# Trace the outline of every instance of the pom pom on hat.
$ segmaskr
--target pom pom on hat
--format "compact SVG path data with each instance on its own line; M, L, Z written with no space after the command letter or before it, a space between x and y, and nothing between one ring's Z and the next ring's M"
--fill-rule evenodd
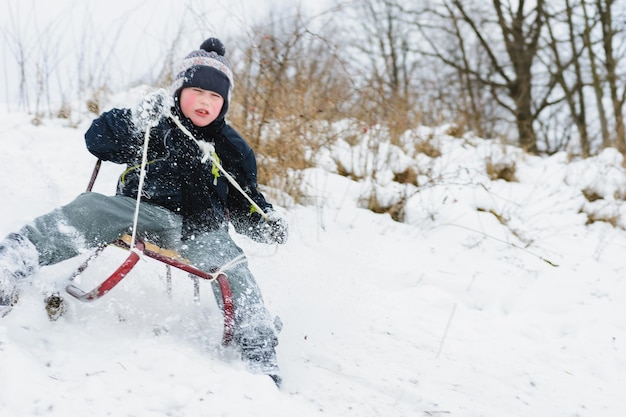
M206 39L201 45L200 49L204 50L207 52L215 52L221 56L225 56L225 51L226 53L225 47L219 39L215 38Z
M234 83L230 64L225 57L225 48L222 42L216 38L209 38L202 43L199 50L194 51L188 54L177 68L176 73L176 77L170 88L175 99L178 100L181 89L189 87L195 87L215 92L221 95L225 101L218 119L222 119L225 115L228 109Z

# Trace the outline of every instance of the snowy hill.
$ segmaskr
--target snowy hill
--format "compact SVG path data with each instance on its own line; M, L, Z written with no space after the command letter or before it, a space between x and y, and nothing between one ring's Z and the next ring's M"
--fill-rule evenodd
M540 159L480 138L452 138L439 130L424 129L410 134L430 138L442 154L436 158L393 146L380 147L377 155L395 164L381 165L376 184L335 174L333 160L366 174L377 163L364 147L343 143L320 158L319 167L308 170L304 186L315 205L284 208L291 225L290 241L283 247L264 246L237 237L263 290L268 306L284 322L278 352L285 383L279 391L268 377L249 374L228 349L221 348L219 315L205 287L199 304L194 303L188 278L174 277L175 295L170 299L165 293L162 267L147 261L110 294L89 305L72 300L68 315L50 323L43 308L42 294L63 285L82 258L41 269L25 289L19 305L0 322L0 416L313 416L588 417L624 416L626 408L620 398L626 379L626 208L626 176L621 155L611 150L591 159L570 162L563 153ZM36 216L68 202L85 190L95 160L85 149L82 136L89 122L72 129L62 120L46 120L34 127L28 115L0 111L0 188L2 192L0 235L11 233ZM374 187L380 200L406 198L405 223L359 208L359 200ZM94 190L111 195L121 167L105 163ZM393 174L411 166L417 172L418 186L392 182ZM489 167L512 167L516 181L493 179ZM105 278L107 264L93 267L94 280Z

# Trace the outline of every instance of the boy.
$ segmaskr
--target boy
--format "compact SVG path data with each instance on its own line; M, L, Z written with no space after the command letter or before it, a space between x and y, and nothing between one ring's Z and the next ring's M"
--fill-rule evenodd
M191 52L181 64L169 96L162 90L150 94L134 109L112 109L94 120L85 137L88 150L100 159L128 165L119 180L116 196L105 196L95 193L84 193L69 204L40 217L0 242L0 305L7 313L14 301L16 281L32 274L39 265L50 265L76 256L82 247L94 247L101 243L113 241L132 227L137 193L142 192L138 221L138 234L163 247L177 250L195 266L208 272L213 267L224 265L243 253L228 234L228 221L240 232L262 243L284 243L287 237L287 226L257 188L257 168L254 153L238 133L225 122L233 86L233 78L223 44L214 37L203 42L199 50ZM233 295L235 310L234 340L252 371L268 374L280 385L275 350L277 343L276 332L253 276L244 262L226 271ZM145 180L139 191L141 164L145 132L149 127L150 131ZM251 203L217 168L218 162L255 204Z

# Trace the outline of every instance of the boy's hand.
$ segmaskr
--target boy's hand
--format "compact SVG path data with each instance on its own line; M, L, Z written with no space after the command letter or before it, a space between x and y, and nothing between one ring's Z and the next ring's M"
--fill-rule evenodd
M282 244L286 243L288 236L288 225L285 219L280 216L276 211L272 210L266 213L268 217L266 223L261 226L267 242L272 243Z
M157 126L161 118L167 116L170 108L173 104L173 98L162 88L149 93L143 97L132 111L134 126L140 131L145 131L149 127Z

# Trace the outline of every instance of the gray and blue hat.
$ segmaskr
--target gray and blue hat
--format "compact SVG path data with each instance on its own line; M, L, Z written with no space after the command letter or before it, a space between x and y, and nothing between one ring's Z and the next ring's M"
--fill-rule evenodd
M219 94L224 99L224 103L218 119L223 119L228 110L234 84L232 72L229 61L225 58L225 47L219 39L215 38L209 38L202 43L199 50L194 51L186 56L176 70L176 76L174 81L171 86L171 90L175 99L178 100L181 90L188 87L195 87L215 92Z

